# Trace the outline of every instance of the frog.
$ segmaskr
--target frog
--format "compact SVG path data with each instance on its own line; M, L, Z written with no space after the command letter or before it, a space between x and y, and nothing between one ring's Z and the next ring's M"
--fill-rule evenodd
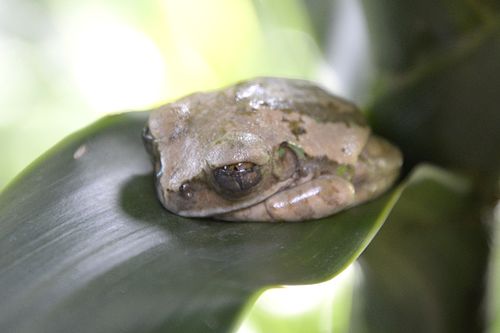
M330 92L311 81L276 77L257 77L217 90L195 93L154 109L150 114L142 135L144 143L153 163L157 196L162 205L169 211L180 216L194 218L211 218L224 221L293 222L320 219L375 198L392 186L398 178L402 164L402 154L396 146L383 138L373 134L363 114L355 104Z

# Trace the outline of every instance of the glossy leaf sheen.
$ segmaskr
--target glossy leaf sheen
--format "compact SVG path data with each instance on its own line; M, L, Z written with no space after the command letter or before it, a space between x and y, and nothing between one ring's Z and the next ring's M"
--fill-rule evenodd
M108 117L65 140L36 162L0 195L0 332L146 332L175 331L190 332L227 331L233 326L242 307L254 293L264 287L279 284L300 284L317 282L332 277L357 257L377 232L399 194L398 190L379 199L330 218L304 223L231 223L178 217L164 210L156 198L150 162L139 136L148 113L132 113Z

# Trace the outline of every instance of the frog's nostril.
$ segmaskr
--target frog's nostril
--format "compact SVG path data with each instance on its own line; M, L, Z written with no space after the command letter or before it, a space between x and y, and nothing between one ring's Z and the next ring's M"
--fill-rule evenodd
M188 183L183 183L179 188L179 192L183 198L187 199L191 199L193 196L193 190L192 186Z

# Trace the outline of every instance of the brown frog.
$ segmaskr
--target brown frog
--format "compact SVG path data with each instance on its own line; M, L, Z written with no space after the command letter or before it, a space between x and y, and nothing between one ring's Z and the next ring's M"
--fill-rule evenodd
M321 218L376 197L392 185L398 175L402 162L402 156L397 148L385 140L372 134L362 114L352 103L332 95L308 81L279 78L257 78L217 91L196 93L152 111L143 133L146 146L154 161L157 192L161 202L170 212L189 217L214 217L218 219L236 221L298 221Z

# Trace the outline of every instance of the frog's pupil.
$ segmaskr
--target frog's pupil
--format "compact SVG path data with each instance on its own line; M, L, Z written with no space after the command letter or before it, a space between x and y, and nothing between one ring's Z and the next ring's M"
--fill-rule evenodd
M248 162L241 162L236 164L226 165L218 168L213 171L214 179L221 189L226 192L237 193L246 192L259 183L261 179L260 167L254 163Z

